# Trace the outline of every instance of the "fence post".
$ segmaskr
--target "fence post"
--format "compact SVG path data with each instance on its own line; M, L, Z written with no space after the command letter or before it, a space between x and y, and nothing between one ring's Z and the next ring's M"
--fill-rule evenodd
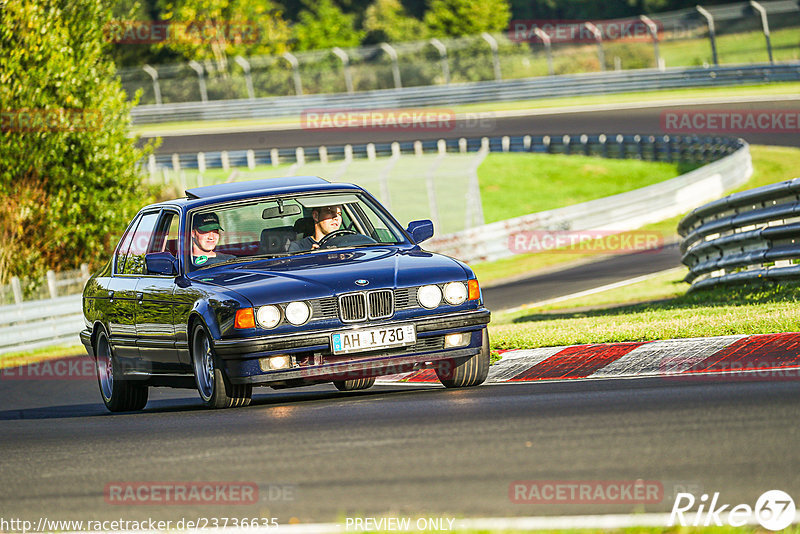
M279 164L279 152L277 148L272 148L270 151L270 158L272 166L278 166Z
M181 169L180 158L179 154L173 152L172 157L172 170L175 172L179 172Z
M437 38L433 38L429 41L432 46L436 48L440 55L440 60L442 68L442 72L444 79L445 84L450 84L450 76L447 52L446 46Z
M423 149L421 141L417 140L413 144L415 156L420 157L423 155Z
M240 56L236 56L235 59L236 63L243 69L245 76L246 85L248 93L248 97L251 101L255 99L254 89L251 72L251 68L249 63L244 57Z
M526 134L523 138L523 147L524 151L530 151L531 147L531 136Z
M754 0L750 0L750 6L756 10L760 15L762 26L762 30L765 37L767 50L770 64L774 63L768 18L766 10L761 4Z
M447 150L446 141L443 139L439 139L437 142L437 150L439 155L442 156L446 155Z
M619 159L626 159L627 155L627 152L625 144L625 137L621 134L616 135L616 140L618 144L619 150Z
M255 155L253 150L249 149L246 153L248 169L253 170L255 167Z
M376 158L376 154L375 145L372 143L368 143L366 146L367 159L370 161L374 161Z
M193 60L189 62L189 66L197 73L198 79L198 83L202 102L207 102L208 98L206 85L204 77L204 69L202 65L196 61Z
M644 159L643 144L643 138L638 134L637 133L634 137L634 142L636 143L637 153L637 159L642 160Z
M588 140L588 135L584 134L583 133L580 137L580 142L582 146L583 150L582 151L584 155L589 156L590 154L590 146Z
M458 139L459 152L463 154L467 153L467 142L466 138L462 137Z
M399 67L398 62L398 56L395 49L387 43L380 43L380 48L388 54L392 63L392 69L394 85L396 89L401 89L402 85Z
M597 43L597 49L598 57L600 64L601 71L606 71L605 63L605 59L604 52L602 44L602 33L597 26L590 22L585 22L584 27L588 29L594 36Z
M562 143L564 146L564 154L569 155L571 154L571 137L568 135L564 135L562 138Z
M500 68L498 49L498 45L496 39L490 34L486 32L482 32L481 36L489 45L492 51L494 71L494 76L496 81L502 81L501 69Z
M354 88L350 68L350 64L349 57L345 51L339 47L333 47L332 52L342 61L346 88L347 92L351 94L354 92Z
M297 147L295 153L296 158L296 162L298 166L304 166L305 164L305 156L304 149L301 147Z
M221 163L223 170L228 171L230 168L230 160L228 152L224 150L220 152Z
M50 297L53 299L57 298L57 291L56 276L54 271L48 270L46 274L47 281Z
M509 136L503 136L501 139L502 152L509 152L510 146L510 140Z
M550 136L546 135L545 135L542 140L544 148L545 153L551 153L551 140Z
M286 52L280 56L287 60L292 68L293 74L292 73L296 96L300 96L303 94L302 87L301 79L299 71L299 62L295 56L289 52Z
M11 285L14 298L16 304L21 304L23 300L23 296L21 288L21 284L19 279L16 275L11 278Z
M160 88L158 73L156 69L149 65L145 64L142 68L152 79L154 92L155 100L157 106L162 106L162 98Z
M205 154L202 152L198 152L197 157L198 169L199 173L203 173L206 172L206 163Z
M539 37L542 40L545 47L549 75L554 76L554 67L552 54L551 39L549 35L537 26L534 30L535 35Z
M659 48L658 27L653 20L645 15L640 15L640 19L647 27L653 41L655 63L656 67L663 71L666 66L662 63Z
M712 14L701 6L697 4L696 8L699 13L706 19L708 27L709 33L710 45L711 43L713 61L715 66L719 66L718 58L715 35L715 23Z
M319 151L320 162L323 164L327 164L328 162L328 156L327 147L323 145L319 147L318 151Z
M86 280L90 277L90 273L88 264L83 262L80 266L80 270L82 279Z
M607 136L604 134L600 134L599 138L598 139L601 146L601 154L603 158L607 158L609 157L607 140Z

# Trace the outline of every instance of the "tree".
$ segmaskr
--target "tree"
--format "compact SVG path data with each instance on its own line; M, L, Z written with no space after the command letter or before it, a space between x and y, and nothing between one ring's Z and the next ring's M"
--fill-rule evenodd
M0 100L3 104L0 150L0 281L4 282L14 275L27 279L37 279L49 268L57 270L75 268L84 262L94 266L105 259L131 216L150 194L143 186L136 164L150 151L136 148L136 139L127 138L130 106L116 76L113 63L106 54L103 28L110 18L110 6L99 0L17 0L4 5L0 33Z
M434 36L440 37L474 35L484 32L498 32L507 30L511 14L510 6L507 0L432 0L429 11L425 14L424 22Z
M394 42L424 39L427 30L423 22L407 14L399 0L376 0L366 9L363 26L367 34L365 43Z
M323 49L337 47L354 47L359 45L364 33L355 29L355 16L351 14L345 14L330 0L321 0L299 13L299 22L293 28L295 39L294 50L304 50Z

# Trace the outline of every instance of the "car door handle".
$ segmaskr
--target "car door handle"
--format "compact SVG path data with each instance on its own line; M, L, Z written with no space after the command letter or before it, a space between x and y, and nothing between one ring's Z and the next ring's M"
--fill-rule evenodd
M114 297L114 291L112 290L108 292L108 296L110 301L113 301Z
M137 292L136 295L137 299L139 303L142 303L144 294L143 292Z

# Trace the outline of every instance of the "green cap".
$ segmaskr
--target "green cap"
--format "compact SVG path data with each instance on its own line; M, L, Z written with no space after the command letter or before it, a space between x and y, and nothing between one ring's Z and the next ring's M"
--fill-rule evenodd
M194 228L201 232L208 232L214 230L224 230L220 225L219 219L216 213L210 212L212 213L207 213L195 215L194 220Z

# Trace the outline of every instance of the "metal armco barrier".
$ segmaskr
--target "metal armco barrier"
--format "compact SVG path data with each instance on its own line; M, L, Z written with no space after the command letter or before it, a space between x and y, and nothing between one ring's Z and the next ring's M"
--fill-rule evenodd
M721 138L695 139L692 146L699 152L711 150L717 155L714 162L670 180L628 192L563 208L522 216L435 238L425 244L425 248L458 258L468 263L491 261L513 256L515 252L510 244L514 236L526 232L549 231L601 231L616 233L634 229L684 213L712 199L719 198L726 190L745 183L753 173L748 144L741 139Z
M691 283L693 289L711 286L717 284L764 280L796 279L800 273L800 178L790 180L733 194L702 206L694 210L679 223L678 231L683 238L681 245L682 261L691 271L684 280Z
M84 326L81 295L71 295L47 300L31 301L18 305L0 307L0 354L11 352L25 351L59 344L75 345L79 343L78 334Z
M677 88L720 86L790 81L800 81L800 62L778 64L764 64L703 68L646 69L625 71L552 76L503 81L493 81L370 91L353 94L331 94L264 98L136 106L131 113L134 125L178 121L191 121L298 116L305 110L378 109L448 106L476 103L643 91Z

